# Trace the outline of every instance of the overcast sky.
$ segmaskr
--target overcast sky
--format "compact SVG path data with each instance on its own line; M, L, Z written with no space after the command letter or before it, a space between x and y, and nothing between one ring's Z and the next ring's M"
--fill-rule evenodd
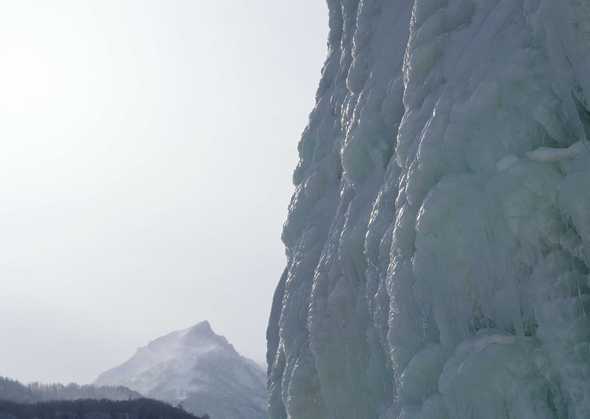
M264 360L266 324L273 292L285 262L280 234L292 190L291 175L297 161L296 146L312 106L326 49L327 9L324 0L19 0L0 3L0 374L25 381L89 383L101 372L126 360L138 348L157 336L208 319L217 332L226 336L240 352L260 362Z

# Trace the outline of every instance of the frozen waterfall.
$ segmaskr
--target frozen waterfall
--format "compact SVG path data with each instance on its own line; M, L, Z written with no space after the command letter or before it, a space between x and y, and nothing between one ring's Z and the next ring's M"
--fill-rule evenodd
M328 54L313 111L298 148L300 160L294 174L295 189L283 235L289 261L276 292L268 330L270 419L512 419L590 418L590 2L585 0L330 0Z

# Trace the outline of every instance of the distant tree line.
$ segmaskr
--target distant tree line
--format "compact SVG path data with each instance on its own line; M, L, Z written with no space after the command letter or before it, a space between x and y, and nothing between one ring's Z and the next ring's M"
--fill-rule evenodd
M80 385L72 383L67 385L34 383L25 385L16 380L0 376L0 419L210 419L208 415L197 417L185 411L181 404L175 407L165 403L151 399L147 399L138 393L123 386L104 386Z
M0 400L11 401L19 403L32 403L45 401L60 400L95 399L124 400L135 399L143 397L140 394L122 386L102 386L98 387L90 385L85 385L81 386L73 383L67 385L59 384L46 384L34 383L26 385L14 380L4 377L0 377Z
M0 419L208 419L207 415L200 418L189 413L180 408L174 407L162 402L150 399L139 399L123 401L104 400L87 400L54 401L31 403L18 403L10 401L0 401Z

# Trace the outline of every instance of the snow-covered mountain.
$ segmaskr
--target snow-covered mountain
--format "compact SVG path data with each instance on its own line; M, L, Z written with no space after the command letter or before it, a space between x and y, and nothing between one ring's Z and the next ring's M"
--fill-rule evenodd
M262 368L252 361L240 356L229 342L225 338L214 333L209 323L205 321L185 330L177 331L156 339L138 350L133 357L121 365L101 374L95 382L96 385L123 385L148 397L166 401L175 404L181 403L186 410L198 416L207 414L213 419L265 419L267 402L265 373Z
M267 335L271 419L411 419L590 418L590 2L586 0L330 0L328 53L313 112L298 148L300 160L293 177L296 185L283 235L289 261L276 291Z

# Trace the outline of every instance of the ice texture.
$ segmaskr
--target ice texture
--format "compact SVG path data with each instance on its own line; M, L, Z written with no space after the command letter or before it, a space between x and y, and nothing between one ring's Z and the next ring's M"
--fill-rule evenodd
M313 111L298 147L300 159L294 174L295 189L282 235L289 261L276 290L268 330L268 374L271 419L513 419L590 418L590 21L590 1L581 0L328 0L330 29L327 55Z

